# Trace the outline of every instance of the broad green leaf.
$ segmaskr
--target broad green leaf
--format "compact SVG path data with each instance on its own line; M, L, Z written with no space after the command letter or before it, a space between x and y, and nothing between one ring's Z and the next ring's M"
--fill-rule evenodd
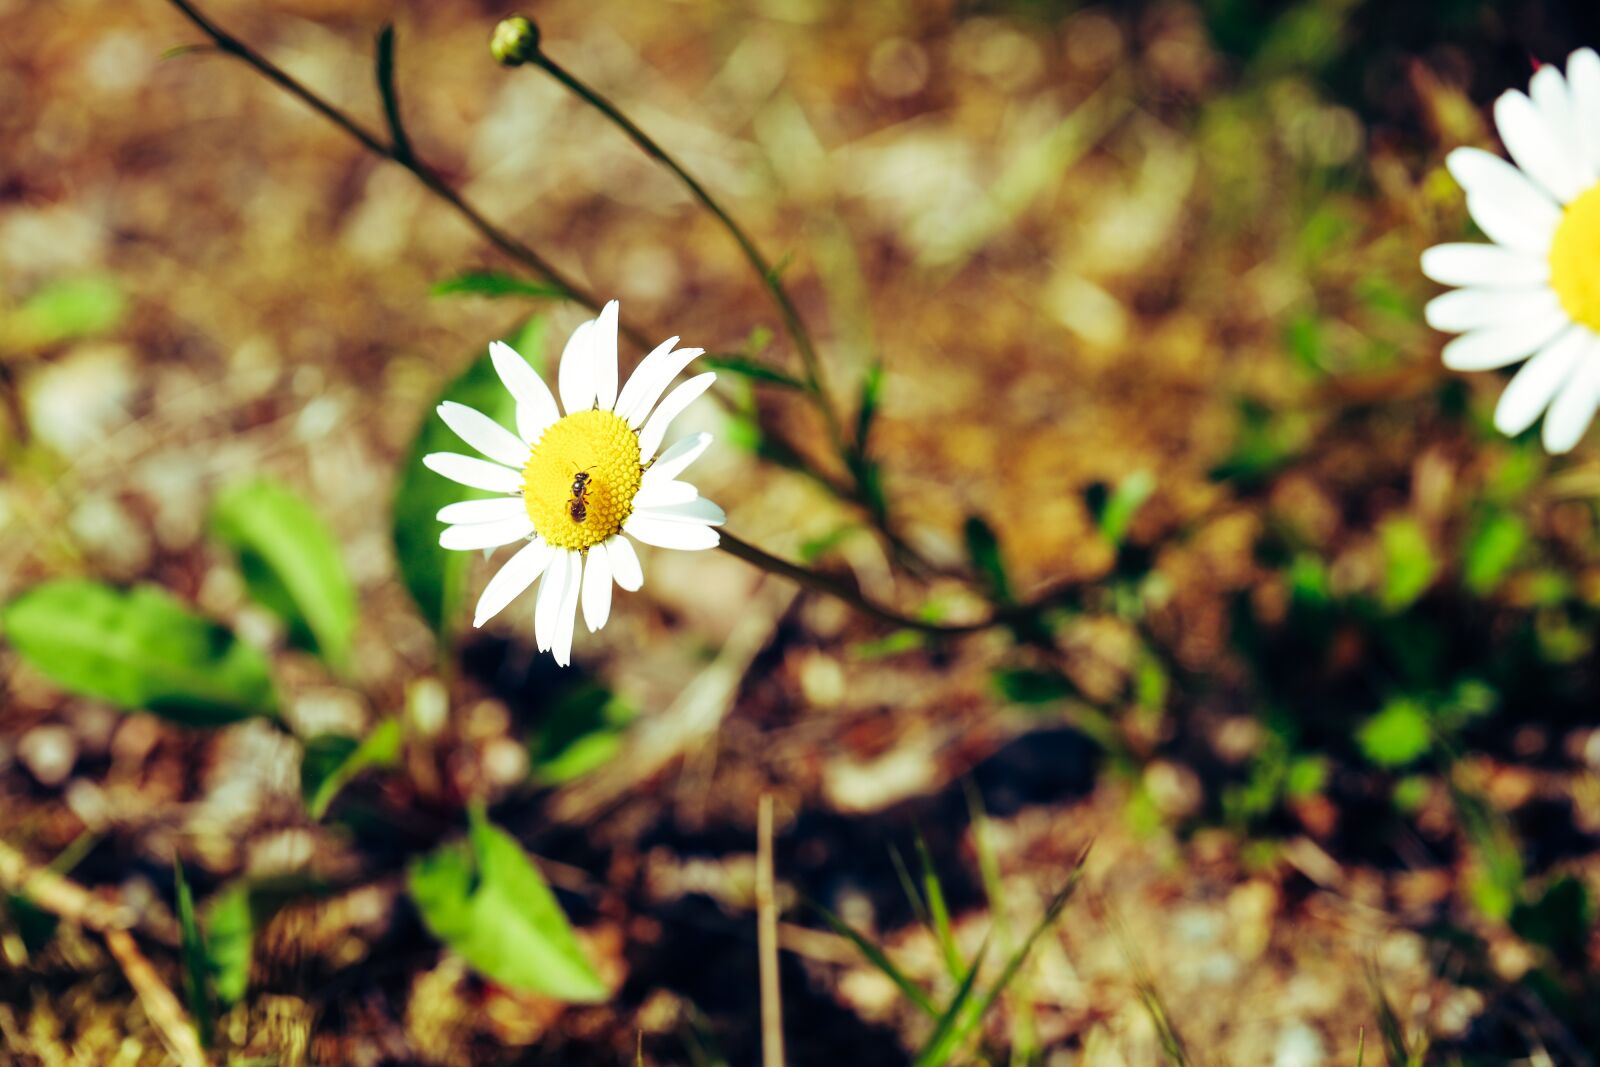
M463 273L434 285L431 291L433 296L474 295L494 298L511 297L543 299L565 299L570 294L554 283L529 281L503 272L491 271L476 271Z
M458 485L422 466L423 455L446 450L471 454L472 450L458 439L435 413L436 406L447 399L473 407L509 428L514 427L514 403L495 372L485 346L484 352L438 395L425 413L400 471L392 509L392 536L400 577L424 618L445 643L460 613L470 554L443 549L437 542L441 528L435 516L440 508L455 501L490 495ZM535 318L517 337L519 352L538 366L544 320Z
M253 481L231 487L220 494L213 508L212 529L216 537L235 551L251 597L283 620L296 646L314 648L335 671L346 672L358 615L356 593L344 565L338 542L307 503L288 489L268 481Z
M530 765L533 779L543 785L556 785L570 781L607 762L620 750L624 733L635 717L633 709L602 686L593 683L583 685L561 697L546 714L530 743Z
M745 356L725 353L702 357L697 364L706 368L731 372L752 381L800 390L806 389L804 383L790 375L762 364Z
M364 740L335 734L318 735L305 740L300 770L302 796L311 817L320 820L337 794L358 774L367 768L392 766L398 761L402 737L402 726L399 719L387 719L374 728Z
M996 690L1004 699L1016 704L1033 705L1054 703L1075 695L1076 689L1068 679L1057 671L1022 668L1007 668L995 670L993 679Z
M225 1005L237 1003L247 993L253 954L253 943L256 925L249 886L241 881L220 891L208 901L203 919L204 941L207 968L218 1000Z
M1409 698L1393 699L1357 731L1357 740L1368 759L1380 767L1397 768L1411 763L1427 752L1431 744L1432 733L1427 712L1421 705Z
M1011 588L999 541L994 531L982 517L973 514L965 522L964 533L969 556L975 571L987 586L990 594L997 603L1008 604L1013 600Z
M124 313L125 300L119 287L110 279L89 277L48 283L7 315L0 333L0 346L22 350L42 347L111 330L119 323Z
M74 694L104 700L130 710L147 710L184 725L220 725L255 716L276 716L276 698L265 657L223 626L195 614L158 587L143 586L122 590L86 579L60 579L37 585L6 605L0 615L6 639L31 666Z
M189 1009L202 1044L208 1047L212 1044L212 1006L209 985L209 969L206 946L196 916L192 894L185 877L181 861L174 857L174 869L176 896L176 907L180 931L180 946L184 964L184 987Z
M1526 525L1520 517L1510 512L1498 511L1487 516L1473 526L1463 549L1463 581L1469 591L1480 597L1494 592L1516 561L1527 539Z
M1537 902L1517 903L1510 913L1510 924L1513 930L1525 940L1545 947L1564 961L1570 962L1582 957L1594 922L1593 903L1583 882L1569 875L1555 877L1545 888Z
M1414 603L1431 585L1439 566L1424 531L1414 519L1400 516L1386 520L1380 528L1379 533L1385 560L1385 571L1379 598L1381 606L1389 612L1399 612Z
M474 811L467 843L445 846L412 864L409 878L410 892L427 927L485 977L512 988L535 991L567 1001L599 1002L610 994L594 971L548 885L517 842Z

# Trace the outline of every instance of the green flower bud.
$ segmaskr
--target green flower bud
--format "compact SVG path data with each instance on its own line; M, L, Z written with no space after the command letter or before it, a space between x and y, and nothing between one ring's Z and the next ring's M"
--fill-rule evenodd
M522 16L514 16L503 20L495 27L490 44L490 51L495 60L504 66L518 66L533 60L539 52L540 34L538 28L530 19Z

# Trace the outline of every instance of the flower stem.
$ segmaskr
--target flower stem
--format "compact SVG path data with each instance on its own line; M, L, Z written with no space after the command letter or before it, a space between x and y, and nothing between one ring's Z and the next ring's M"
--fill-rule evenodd
M214 43L219 51L238 58L349 135L370 152L407 170L435 196L452 207L481 235L503 253L564 290L573 301L597 313L602 303L532 248L490 222L422 160L404 139L388 144L356 120L321 97L247 44L212 22L188 0L168 0ZM646 350L653 346L644 332L623 322L620 327L633 343ZM392 123L399 123L398 104L391 98L384 101Z
M714 196L667 151L605 97L572 74L541 50L530 61L543 69L576 96L593 107L614 124L643 151L671 171L703 206L715 216L737 243L751 267L772 297L801 358L809 391L813 394L840 456L848 455L841 423L826 386L824 369L808 330L777 272L768 262L745 231Z
M848 581L783 559L751 544L722 529L718 546L721 550L762 570L794 582L803 587L841 600L865 615L899 628L913 630L933 636L954 637L972 634L999 626L1012 625L1036 618L1041 612L1075 594L1075 588L1067 584L1051 588L1028 602L994 608L986 618L968 623L944 624L904 614L868 598Z

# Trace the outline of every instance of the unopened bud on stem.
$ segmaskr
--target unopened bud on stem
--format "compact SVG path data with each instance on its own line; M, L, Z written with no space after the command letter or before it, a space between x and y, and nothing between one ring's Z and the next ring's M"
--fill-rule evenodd
M496 61L505 66L519 66L531 61L538 55L540 36L537 26L528 18L521 16L514 16L503 20L496 26L490 42L490 51Z

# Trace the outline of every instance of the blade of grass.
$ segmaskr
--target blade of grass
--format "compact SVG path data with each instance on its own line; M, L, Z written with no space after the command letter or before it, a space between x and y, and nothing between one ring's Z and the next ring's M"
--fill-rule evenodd
M939 1017L933 1032L914 1062L915 1067L942 1067L958 1049L970 1029L964 1022L973 989L988 948L987 940L980 950L948 1007Z
M952 978L959 981L968 972L953 933L953 927L941 883L934 868L930 853L922 836L919 831L914 839L922 871L922 881L935 935L943 955L947 970Z
M918 920L932 931L932 921L925 903L897 846L891 843L889 847L890 858L898 879Z
M1009 955L1014 945L1004 885L991 833L991 828L981 795L970 778L962 781L968 807L981 874L1000 951ZM1006 997L1013 1022L1011 1062L1017 1065L1030 1063L1036 1050L1036 1036L1030 992L1024 975L1017 980L1015 991Z
M865 959L891 980L916 1007L930 1017L937 1018L940 1013L928 995L892 963L879 947L862 934L851 927L831 911L817 902L807 900L808 904L836 933L852 942Z
M940 1052L937 1058L918 1057L918 1066L944 1063L965 1044L1012 982L1044 933L1053 927L1080 883L1088 851L1087 845L1079 856L1061 889L1055 894L1040 919L1030 930L1022 945L1011 954L994 984L976 1001L963 994L964 1006L954 1019L936 1029L937 1051L932 1040L924 1050L925 1057L934 1051ZM981 952L968 975L968 984L982 960Z
M208 966L206 949L196 916L192 893L185 877L181 861L175 856L174 868L177 910L180 927L182 956L184 961L184 985L190 1012L203 1047L210 1047L212 1043L212 1013L208 985Z
M1185 1044L1166 1010L1147 968L1117 916L1107 905L1105 909L1107 920L1130 968L1141 1003L1150 1017L1155 1028L1166 1059L1177 1067L1188 1067L1191 1062Z

